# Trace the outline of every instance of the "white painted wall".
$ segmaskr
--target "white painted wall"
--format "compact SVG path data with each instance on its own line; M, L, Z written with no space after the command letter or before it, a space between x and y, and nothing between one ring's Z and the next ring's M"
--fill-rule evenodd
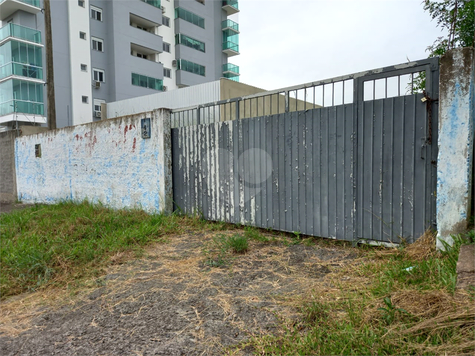
M51 203L66 200L100 202L114 208L141 208L149 212L172 212L171 170L171 160L169 114L168 110L158 110L152 113L145 113L130 117L104 121L50 131L44 133L21 137L15 140L15 155L17 178L18 199L26 203ZM141 119L145 117L151 117L151 139L141 139ZM35 157L35 144L41 144L41 158Z
M77 125L90 122L92 121L91 113L92 101L91 61L91 41L89 21L90 17L89 11L89 0L85 0L85 7L78 6L78 2L69 0L68 5L69 45L69 52L72 99L72 113L73 125ZM87 72L81 71L80 64L86 64L88 69ZM86 33L86 40L82 39L78 36L81 31ZM82 96L88 96L88 103L82 103Z

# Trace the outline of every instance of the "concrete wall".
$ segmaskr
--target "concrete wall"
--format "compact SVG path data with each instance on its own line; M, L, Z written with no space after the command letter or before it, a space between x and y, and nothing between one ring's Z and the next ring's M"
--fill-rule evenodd
M260 88L256 87L242 83L233 81L225 78L221 78L220 81L221 88L220 93L220 100L224 100L239 97L265 92L267 90Z
M467 227L467 221L471 214L471 208L473 176L473 155L475 116L475 53L473 48L459 48L448 52L440 61L439 127L438 140L439 152L437 166L437 220L438 238L450 244L453 242L451 235L463 232ZM438 248L443 248L443 244L438 240Z
M45 203L52 203L64 200L80 200L87 199L94 202L100 202L114 208L141 208L150 212L172 212L171 161L169 114L168 110L156 110L151 112L51 131L43 133L17 138L15 144L18 199L26 203L38 202ZM143 139L141 135L141 118L151 117L151 139ZM35 148L37 144L41 144L41 157L35 157Z
M18 130L13 130L0 133L0 202L13 202L17 200L16 172L15 165L15 138L17 137L46 131L48 128L37 126L20 126Z
M220 92L221 100L225 100L234 98L252 96L248 99L242 100L239 105L240 118L242 119L274 114L285 113L286 103L285 94L275 94L251 98L255 94L259 94L267 91L266 90L227 79L221 77L221 90ZM289 111L298 111L311 109L321 107L318 105L313 105L313 103L289 97ZM236 120L236 103L222 105L220 108L220 121Z
M0 132L0 202L12 202L16 200L16 191L17 193L15 175L15 160L14 143L15 139L19 133L15 130L12 131Z

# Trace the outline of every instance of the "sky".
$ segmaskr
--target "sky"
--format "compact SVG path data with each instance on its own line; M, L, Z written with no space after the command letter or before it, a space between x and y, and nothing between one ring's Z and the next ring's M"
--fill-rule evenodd
M423 8L422 0L239 0L240 12L229 17L240 24L240 55L229 57L229 62L240 66L240 82L270 90L407 62L427 58L426 48L433 43L436 38L444 34Z

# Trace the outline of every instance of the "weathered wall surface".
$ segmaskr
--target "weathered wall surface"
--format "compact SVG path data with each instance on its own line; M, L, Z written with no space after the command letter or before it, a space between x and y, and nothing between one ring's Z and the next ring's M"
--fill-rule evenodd
M17 200L16 174L15 165L15 137L46 131L47 127L33 126L20 126L19 130L14 130L0 133L0 202L13 202Z
M0 137L0 202L11 202L16 200L16 191L15 171L14 148L14 141L18 134L16 130L13 131L1 132Z
M475 112L475 54L473 48L460 48L448 52L441 60L440 67L439 126L439 134L438 138L439 152L437 166L437 218L438 238L449 243L453 242L450 235L459 233L467 229L467 220L470 215L471 199L471 186L473 182L472 174ZM443 248L442 243L438 241L438 248Z
M170 212L172 208L171 193L171 153L169 139L170 131L168 110L159 109L153 112L60 129L54 131L17 138L15 143L18 198L24 202L34 202L51 203L63 200L79 200L87 199L94 202L100 202L114 208L141 208L150 212ZM151 117L151 138L143 139L141 133L141 118ZM41 157L36 157L35 148L37 144L41 145Z

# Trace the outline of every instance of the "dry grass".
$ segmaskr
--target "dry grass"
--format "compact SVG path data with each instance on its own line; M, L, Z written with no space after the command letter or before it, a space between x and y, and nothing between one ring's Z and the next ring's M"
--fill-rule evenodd
M436 246L436 232L428 228L421 237L412 244L406 246L405 251L406 257L415 261L423 261L435 256L437 255Z
M247 253L239 255L221 249L218 239L232 236L238 230L202 231L188 234L170 234L166 244L153 244L146 247L141 260L131 261L135 256L133 252L121 251L111 255L106 275L117 274L123 276L123 280L108 280L106 286L107 292L99 298L103 308L110 310L122 303L138 300L145 293L172 293L179 303L185 303L205 291L214 291L207 296L223 316L223 321L252 336L250 342L241 344L235 349L222 350L230 354L237 354L246 346L261 354L345 354L351 352L363 354L468 354L475 349L475 303L469 293L462 291L452 292L449 279L443 284L435 281L451 273L448 258L435 251L435 236L429 230L415 243L402 249L364 248L360 251L347 248L342 245L316 242L316 249L324 248L335 254L333 258L321 259L316 255L302 253L301 260L295 259L288 245L297 241L288 237L262 234L260 239L250 239ZM75 303L98 303L86 297L102 278L93 277L84 281L81 288L76 288L72 297L68 290L47 290L10 299L0 304L0 334L16 335L32 326L31 321L46 311L68 303L74 308ZM259 310L261 303L267 303L263 309L276 315L280 321L277 330L269 331L262 328L258 320L243 320L234 308L238 304ZM205 349L211 352L222 347L219 337L205 333L204 327L194 332L196 338L206 345ZM196 309L191 325L204 325L207 311ZM395 311L390 322L382 308L389 309L383 298L388 298ZM214 268L207 264L210 258L215 260L220 254L224 265ZM135 289L142 283L148 283L149 289L140 292ZM129 295L117 301L114 297L125 292ZM173 287L179 283L186 286L177 292ZM409 273L404 270L409 266L415 268ZM354 256L349 259L344 258L350 253Z

